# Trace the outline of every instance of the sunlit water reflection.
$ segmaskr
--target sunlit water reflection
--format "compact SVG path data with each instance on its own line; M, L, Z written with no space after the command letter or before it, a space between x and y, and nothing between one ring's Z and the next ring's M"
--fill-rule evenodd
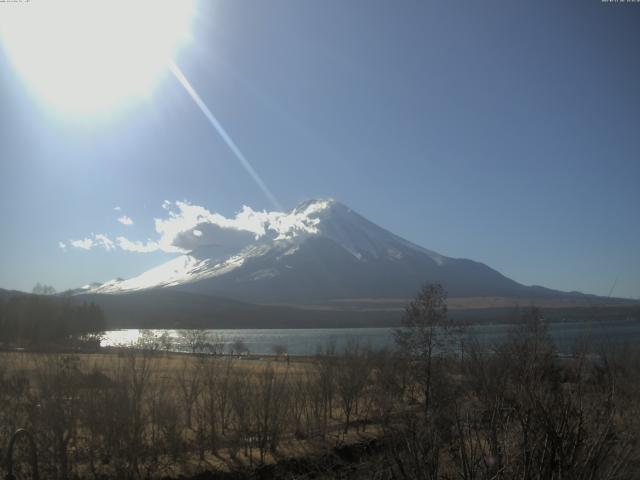
M393 348L393 328L346 328L344 329L241 329L207 330L207 337L214 342L223 345L226 352L230 352L233 344L241 340L252 354L264 355L274 353L275 346L283 346L290 355L308 355L316 353L319 347L324 347L333 344L338 352L351 341L357 342L362 346L376 348ZM570 352L579 340L590 342L595 349L604 346L614 346L626 343L634 344L640 341L640 320L624 320L551 323L549 331L560 352ZM506 338L513 326L500 324L501 325L475 325L470 328L468 335L486 347L497 345ZM107 331L101 346L135 346L146 331L135 329ZM159 336L166 332L171 341L171 351L190 351L183 334L177 330L147 330L146 332Z

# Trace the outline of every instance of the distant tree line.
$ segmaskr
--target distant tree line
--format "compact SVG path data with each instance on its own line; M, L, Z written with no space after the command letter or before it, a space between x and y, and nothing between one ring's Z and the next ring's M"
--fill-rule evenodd
M42 284L38 282L32 289L32 293L38 295L52 295L56 293L56 289L52 286L44 284Z
M53 348L57 346L66 347L79 344L98 346L100 337L106 328L105 318L100 307L92 303L76 303L72 299L38 295L23 295L10 298L5 302L0 301L0 342L3 348L14 347L37 348Z

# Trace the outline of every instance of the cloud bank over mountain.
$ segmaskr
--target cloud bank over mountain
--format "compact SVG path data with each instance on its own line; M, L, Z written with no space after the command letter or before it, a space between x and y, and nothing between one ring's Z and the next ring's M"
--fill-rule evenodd
M163 208L167 213L166 217L153 219L158 239L136 240L120 235L113 240L106 234L92 234L84 238L58 242L61 248L71 247L84 250L101 249L108 251L118 249L129 252L146 253L159 251L178 254L189 253L205 247L211 251L217 248L224 252L238 251L257 241L268 241L288 239L304 233L317 233L318 218L312 218L313 213L325 207L322 202L310 204L305 210L296 209L290 212L266 211L257 211L246 205L233 217L227 217L204 207L184 201L171 202L167 200L163 204ZM125 226L131 226L135 223L127 216L122 216L117 220Z

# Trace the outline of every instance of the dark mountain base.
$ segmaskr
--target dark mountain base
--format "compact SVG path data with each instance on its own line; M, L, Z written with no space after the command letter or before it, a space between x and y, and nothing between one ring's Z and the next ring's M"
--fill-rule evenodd
M390 327L399 325L403 312L402 306L398 305L393 308L340 309L304 307L258 305L209 296L155 290L121 295L84 295L76 298L83 301L91 301L102 307L109 328L207 328L211 329L240 328L344 328L367 327ZM640 305L636 304L543 308L544 315L549 321L610 320L632 318L640 318ZM519 319L523 309L537 303L531 302L519 307L477 308L450 308L450 316L463 323L508 323Z

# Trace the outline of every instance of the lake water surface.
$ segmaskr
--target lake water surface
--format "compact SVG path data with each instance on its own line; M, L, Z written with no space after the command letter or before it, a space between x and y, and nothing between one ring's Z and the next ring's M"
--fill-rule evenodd
M228 353L232 344L238 340L242 340L252 354L272 354L276 345L283 345L291 355L308 355L316 353L319 347L324 347L333 343L338 351L351 341L356 341L363 346L370 346L377 349L386 347L393 348L393 328L346 328L342 329L239 329L207 330L208 336L225 345ZM551 323L548 329L559 350L566 353L570 353L578 341L589 341L594 347L622 345L626 343L635 344L640 341L640 320L624 320ZM470 327L468 335L484 346L489 347L502 343L514 326L505 324L475 325ZM143 329L109 330L102 342L102 346L134 346L143 333ZM151 330L156 336L166 332L171 336L174 351L187 351L188 349L180 331L172 330Z

